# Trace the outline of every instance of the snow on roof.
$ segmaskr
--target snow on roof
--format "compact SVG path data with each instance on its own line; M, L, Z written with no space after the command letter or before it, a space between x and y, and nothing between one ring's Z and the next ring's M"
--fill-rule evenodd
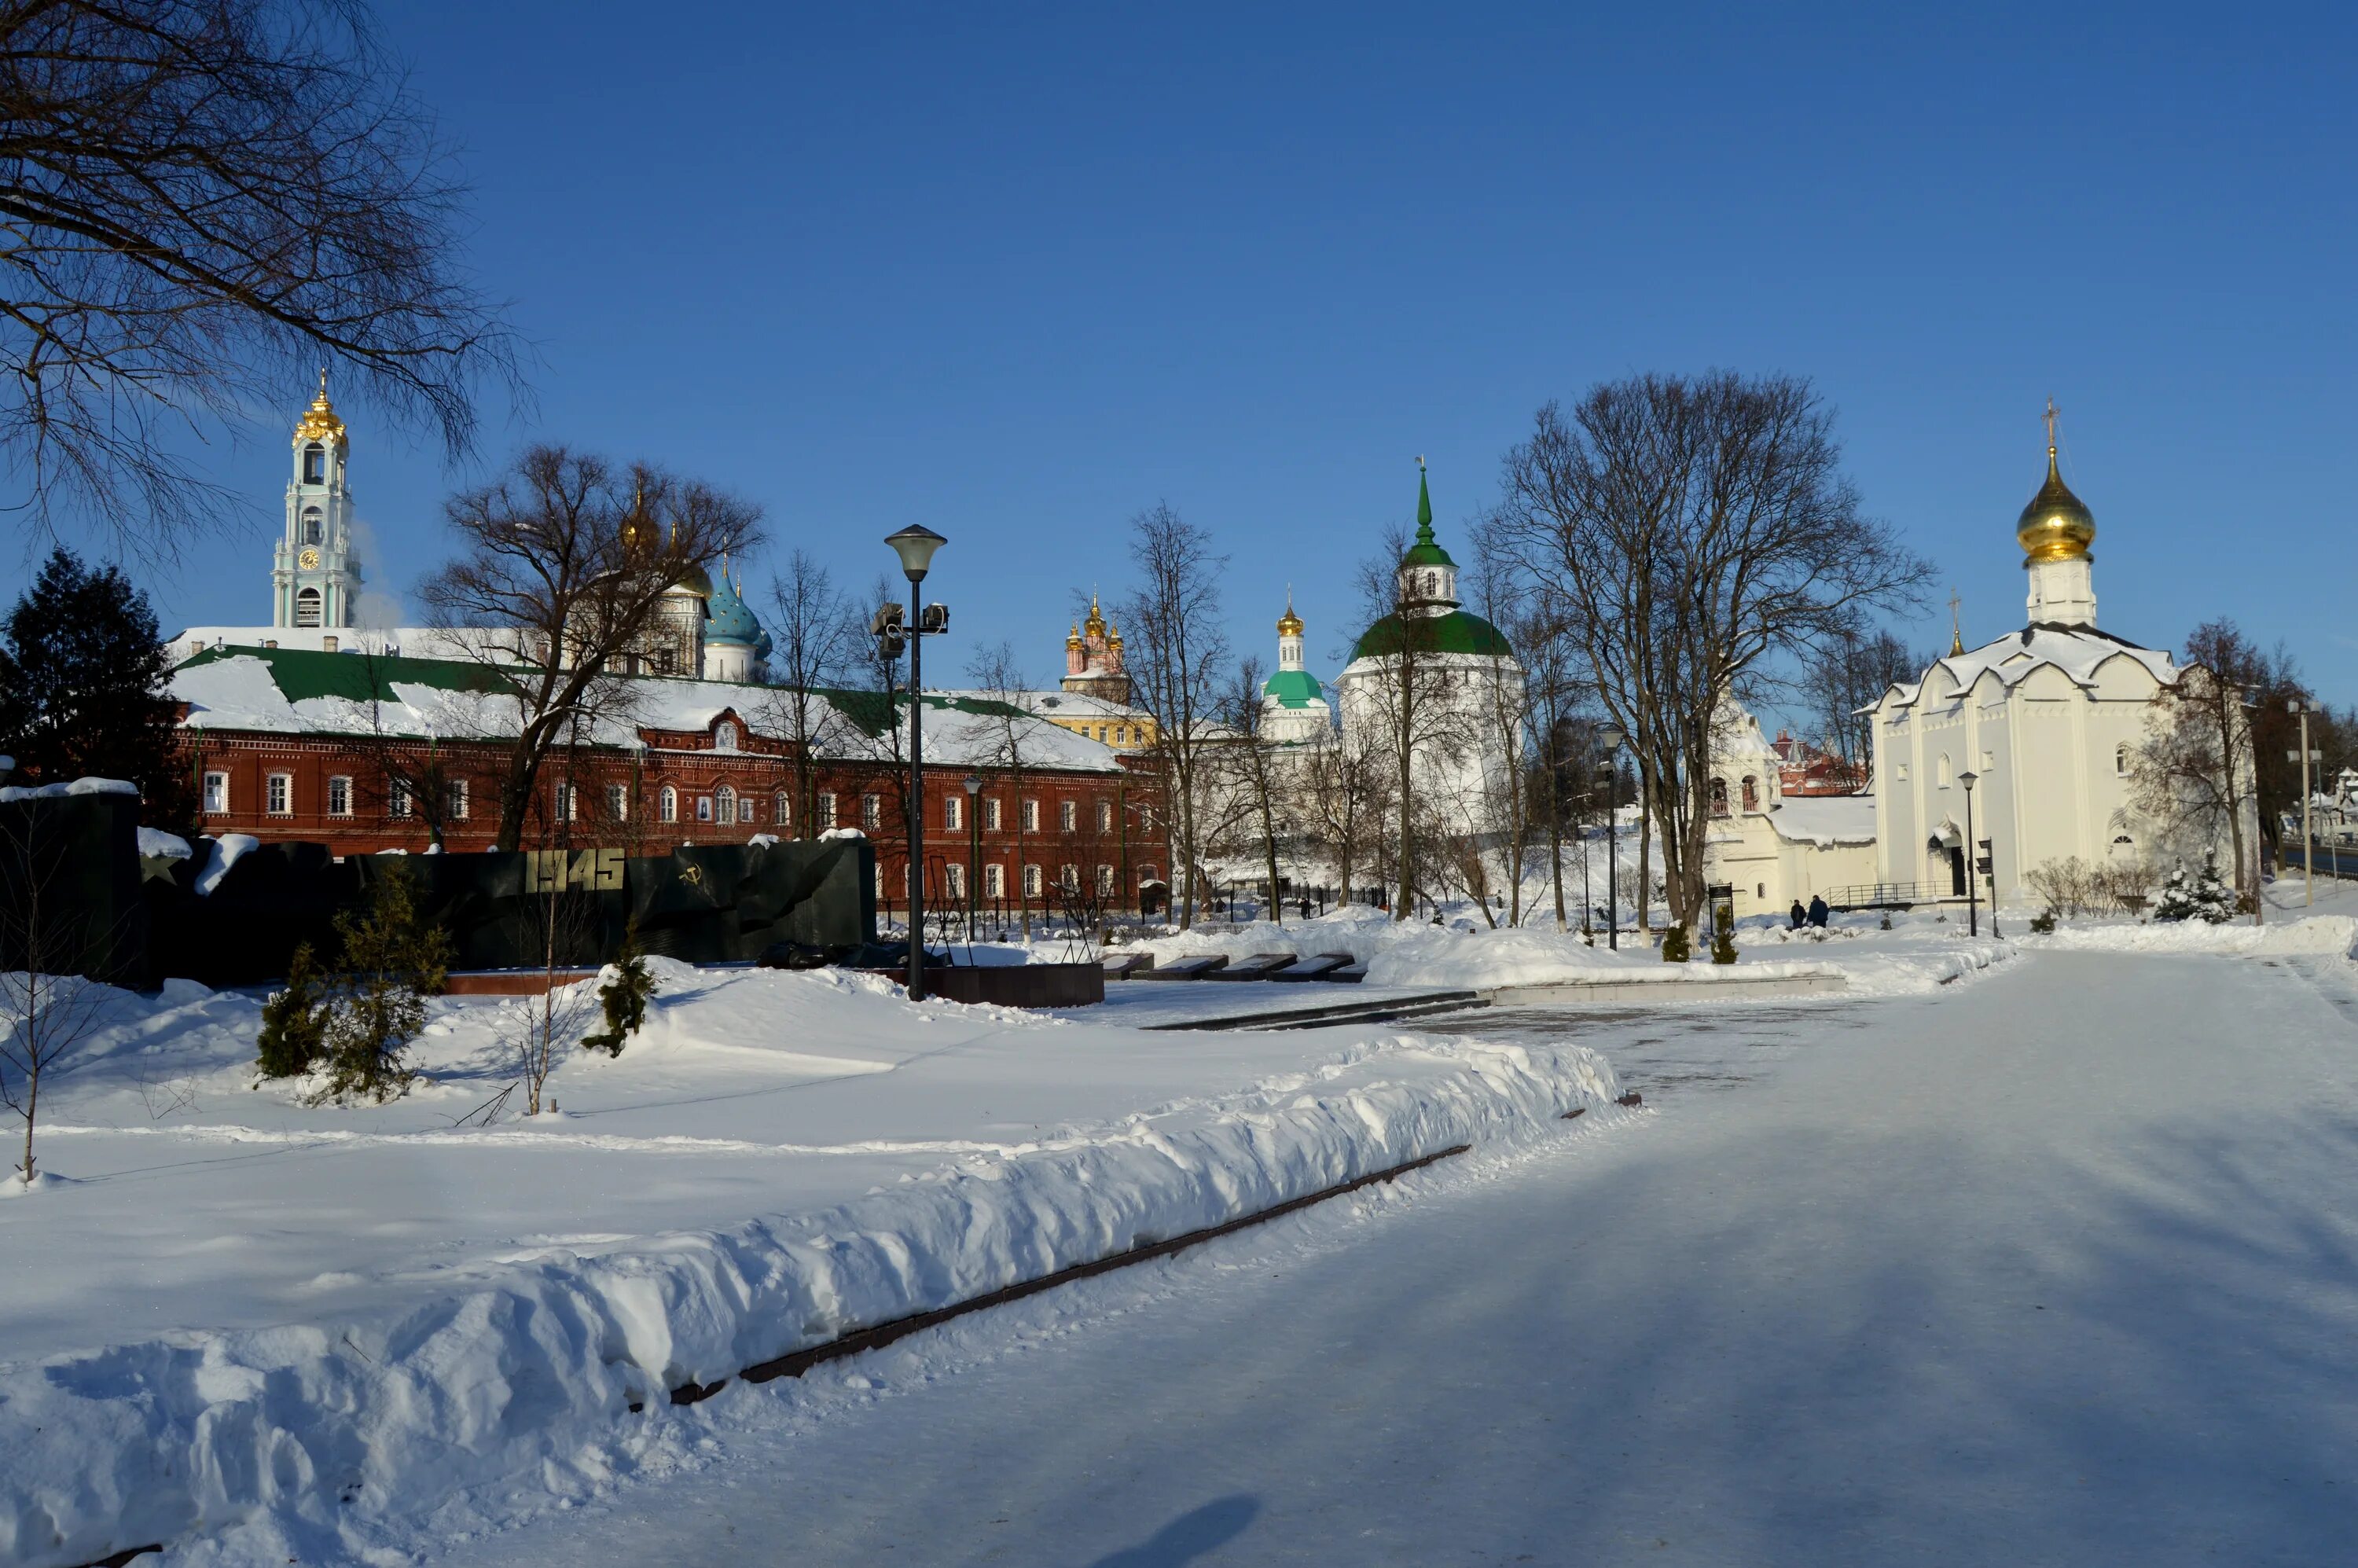
M502 690L499 672L473 663L399 656L356 657L283 648L209 650L184 662L172 674L172 695L188 707L188 728L320 735L382 735L406 739L507 740L521 728L521 705ZM942 766L982 766L1001 760L1011 738L1026 766L1098 772L1118 771L1114 749L1007 706L971 696L926 693L924 727L928 760ZM622 747L636 744L641 729L698 732L730 712L755 732L774 736L783 730L786 687L662 677L625 677L628 711L586 723L580 739L589 745ZM881 692L823 691L814 733L820 756L870 761L893 753L888 731L904 720L906 697L897 697L889 711Z
M336 653L438 658L467 657L469 634L428 627L369 628L345 627L190 626L166 643L168 655L182 661L202 651L236 648L328 652L327 640L334 639Z
M1768 814L1769 823L1781 839L1823 847L1840 844L1865 844L1876 842L1875 798L1870 795L1823 796L1784 796Z
M1064 719L1076 719L1131 720L1145 719L1145 712L1135 706L1114 702L1100 697L1062 690L1022 691L1001 692L977 689L941 692L944 697L989 701L1002 701L1038 714Z
M44 785L0 787L0 805L35 799L98 795L122 795L138 796L138 786L132 782L98 777L84 777Z
M2180 673L2168 652L2149 649L2091 627L2038 623L2012 633L1963 654L1944 656L1928 669L1922 682L1895 684L1888 697L1894 706L1913 706L1936 672L1947 671L1959 691L1970 687L1986 674L1995 674L2005 687L2012 687L2040 668L2053 667L2082 687L2093 687L2097 671L2113 658L2126 656L2145 668L2162 686L2175 685Z

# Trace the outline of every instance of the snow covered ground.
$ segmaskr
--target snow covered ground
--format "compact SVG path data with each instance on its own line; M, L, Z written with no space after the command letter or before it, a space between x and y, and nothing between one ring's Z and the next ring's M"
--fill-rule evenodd
M1935 996L1598 1022L1590 1036L1633 1061L1675 1033L1688 1076L1632 1119L1491 1161L1443 1166L1368 1203L1324 1207L1156 1266L1090 1281L793 1381L739 1390L647 1425L626 1461L518 1529L497 1497L386 1540L447 1568L884 1562L1227 1568L1278 1563L2145 1564L2343 1562L2354 1517L2345 1459L2358 1437L2346 1367L2358 1325L2358 1226L2345 1196L2358 1110L2358 989L2342 960L2040 952Z
M124 995L85 1065L45 1094L40 1157L61 1179L0 1208L0 1562L68 1565L151 1541L198 1541L232 1561L345 1555L378 1529L479 1486L596 1473L628 1422L623 1408L836 1336L1243 1214L1463 1141L1495 1147L1557 1133L1563 1110L1607 1108L1617 1087L1601 1057L1571 1042L1504 1046L1390 1033L1172 1034L903 998L876 978L658 966L664 981L647 1028L617 1059L568 1053L548 1086L560 1113L527 1120L482 1111L516 1072L504 1040L529 1003L520 999L440 1001L418 1055L428 1081L389 1107L319 1108L251 1074L259 998L177 983L151 1000Z

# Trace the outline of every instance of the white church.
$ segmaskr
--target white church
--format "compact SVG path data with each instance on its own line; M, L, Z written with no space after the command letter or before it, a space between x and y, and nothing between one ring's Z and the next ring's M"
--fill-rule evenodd
M1778 913L1823 892L1833 902L1963 903L1977 862L1990 863L1972 892L2006 904L2033 902L2025 874L2052 860L2147 866L2162 875L2182 847L2161 845L2132 805L2133 767L2161 694L2182 676L2171 655L2098 629L2093 576L2095 519L2060 476L2050 406L2047 479L2018 517L2016 531L2028 580L2025 627L1968 650L1960 638L1915 681L1893 685L1872 708L1872 795L1779 799L1774 758L1750 715L1731 709L1715 749L1710 876L1734 885L1738 916Z

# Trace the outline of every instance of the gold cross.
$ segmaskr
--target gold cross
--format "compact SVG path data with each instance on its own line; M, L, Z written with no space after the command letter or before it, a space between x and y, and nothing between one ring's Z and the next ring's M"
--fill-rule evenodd
M2048 400L2044 418L2047 429L2050 453L2054 451L2056 445L2056 427L2059 411L2051 396Z

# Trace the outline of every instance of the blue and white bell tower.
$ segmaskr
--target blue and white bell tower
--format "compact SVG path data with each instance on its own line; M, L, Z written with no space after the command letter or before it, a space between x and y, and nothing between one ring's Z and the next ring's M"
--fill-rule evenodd
M352 499L347 481L348 440L344 422L336 415L327 395L327 373L322 369L319 394L293 431L293 475L287 492L285 532L276 549L273 575L273 625L279 627L345 628L353 624L354 605L362 582L361 566L352 554Z

